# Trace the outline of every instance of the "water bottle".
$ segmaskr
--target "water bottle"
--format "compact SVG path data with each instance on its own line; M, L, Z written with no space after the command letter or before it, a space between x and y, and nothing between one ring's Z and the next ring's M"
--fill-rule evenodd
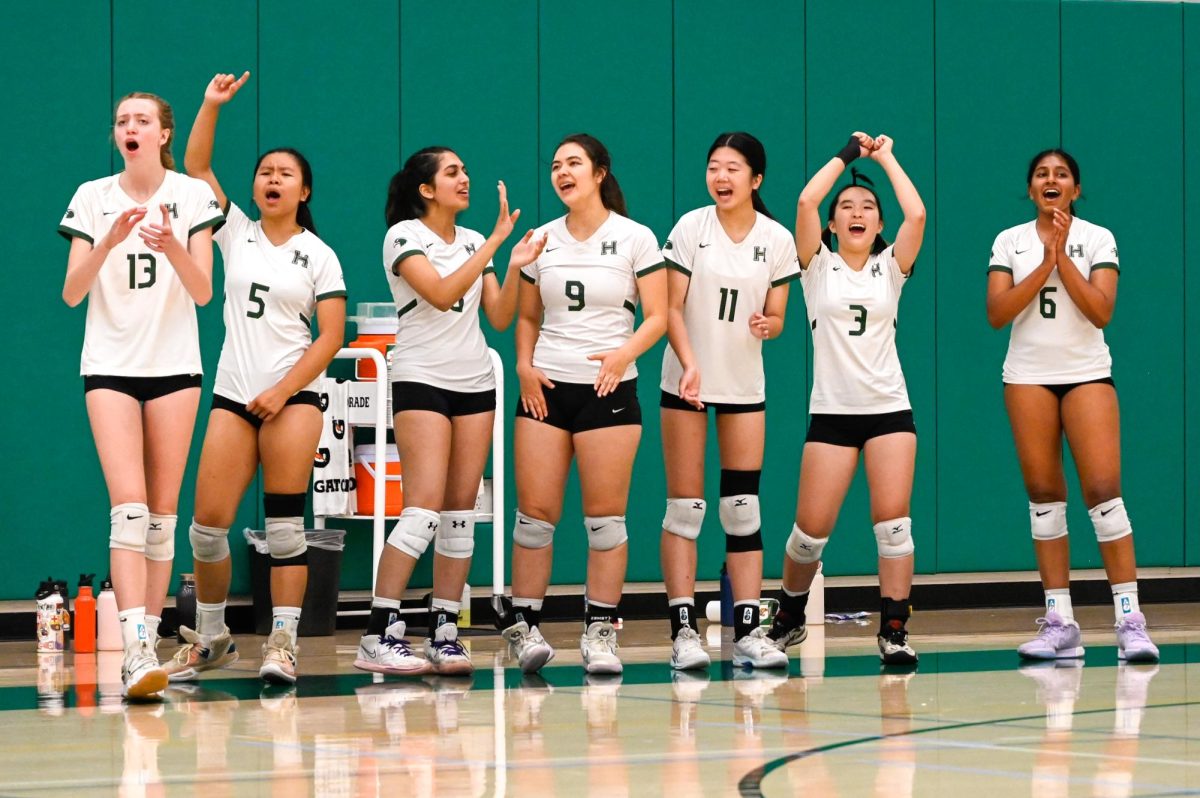
M726 564L723 563L721 568L720 577L720 618L722 627L732 627L734 624L734 606L731 581Z
M79 581L79 592L76 599L74 633L74 650L78 653L93 653L96 649L96 625L97 619L96 602L92 592L92 582L95 574L81 574Z
M69 594L69 586L66 580L53 580L53 587L60 597L62 601L61 615L64 634L64 640L69 640L71 631L71 610Z
M461 598L461 605L458 624L459 628L468 628L471 624L471 588L469 583L464 583L463 592Z
M123 651L123 643L115 593L112 586L111 578L107 578L102 582L100 595L96 599L97 607L97 647L99 651Z
M196 626L196 597L195 580L193 574L181 574L180 586L176 596L175 604L178 627L186 626L194 630ZM177 630L177 641L181 644L186 642Z
M37 602L37 652L42 653L62 652L64 647L63 601L61 594L57 592L53 578L41 582L35 595Z

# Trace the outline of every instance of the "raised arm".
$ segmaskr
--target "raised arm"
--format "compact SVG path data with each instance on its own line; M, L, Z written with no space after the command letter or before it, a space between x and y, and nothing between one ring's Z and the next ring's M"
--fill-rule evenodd
M247 70L239 79L231 74L217 74L210 82L188 138L184 159L185 169L190 176L203 180L211 187L222 209L228 208L228 199L221 187L212 169L212 158L217 122L221 106L232 99L249 78L250 74Z
M875 137L875 147L870 154L871 158L880 164L890 181L904 217L894 243L894 253L902 274L910 273L922 244L926 219L925 207L915 186L901 167L893 152L893 139L884 135Z
M507 271L502 286L495 274L484 275L481 303L485 314L493 328L499 331L505 331L513 320L516 310L520 279L520 269L536 260L540 255L548 238L548 233L534 241L532 229L525 234L512 251Z
M832 158L811 178L802 191L798 201L795 239L801 268L807 268L809 263L818 250L824 225L820 217L820 205L850 162L857 158L867 156L874 146L874 141L865 133L855 132L842 150Z

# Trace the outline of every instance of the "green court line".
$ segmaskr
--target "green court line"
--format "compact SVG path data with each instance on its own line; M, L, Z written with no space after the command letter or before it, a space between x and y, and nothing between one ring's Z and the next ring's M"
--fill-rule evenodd
M923 653L916 673L923 675L1014 671L1020 661L1012 649ZM604 683L606 677L588 677L580 665L545 667L537 675L527 676L514 667L505 668L500 686L507 689L548 687L562 688L581 687L591 683ZM198 689L193 695L184 695L187 689L168 688L168 701L172 692L190 700L254 699L280 688L266 688L257 677L206 679L191 684ZM371 674L355 671L341 674L301 676L295 690L299 698L347 696L374 683ZM876 656L866 654L826 656L822 679L875 676L883 672L908 672L913 669L883 670ZM457 689L492 690L498 687L492 668L481 668L471 677L392 677L379 684L399 685L405 683ZM622 686L668 684L673 681L673 672L665 662L626 663L622 677L607 677L610 682L618 680ZM38 709L43 698L33 685L0 688L0 712ZM1160 645L1160 665L1200 664L1200 642ZM712 662L707 672L709 682L728 682L737 680L739 671L728 659ZM1118 666L1116 647L1091 647L1088 654L1089 668ZM79 707L79 685L75 684L65 693L55 693L52 697L62 707ZM789 661L788 677L801 678L801 659L794 658Z

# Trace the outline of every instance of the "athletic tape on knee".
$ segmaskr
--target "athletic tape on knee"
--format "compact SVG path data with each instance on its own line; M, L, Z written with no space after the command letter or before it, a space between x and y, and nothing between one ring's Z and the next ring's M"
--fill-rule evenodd
M440 521L435 540L435 552L444 556L456 559L466 559L472 557L474 546L474 534L477 514L472 510L465 511L448 511L440 514Z
M516 520L513 535L513 539L516 544L525 548L538 549L551 545L555 529L554 524L529 516L519 510L516 513Z
M205 526L197 523L194 519L189 529L189 537L194 559L201 562L218 562L223 560L231 554L228 542L229 529Z
M165 515L150 513L145 552L147 559L154 561L169 562L173 560L175 547L175 533L177 522L177 515Z
M1132 534L1132 527L1124 505L1123 499L1119 497L1097 505L1089 510L1089 515L1092 521L1097 539L1101 543L1107 543L1115 541Z
M877 543L878 553L880 557L889 559L905 557L914 553L915 546L911 534L911 517L903 517L876 523L873 528Z
M417 507L405 507L387 539L387 544L414 558L420 558L437 533L440 522L440 515L430 510Z
M265 519L266 538L272 567L303 565L307 563L306 551L307 547L304 531L303 518L299 516L291 517L269 517Z
M704 499L688 498L668 498L666 504L666 510L663 522L663 530L689 540L696 540L700 534L706 511L706 503Z
M798 564L809 564L817 562L821 559L822 553L828 538L815 538L807 534L794 524L785 546L785 552L792 561Z
M144 503L124 503L110 508L110 548L145 553L149 523L149 509Z
M625 516L615 516L593 517L588 516L583 519L587 532L590 549L601 551L613 550L628 540Z
M1032 537L1036 540L1048 541L1063 537L1068 534L1066 507L1066 502L1035 503L1030 501L1029 506Z

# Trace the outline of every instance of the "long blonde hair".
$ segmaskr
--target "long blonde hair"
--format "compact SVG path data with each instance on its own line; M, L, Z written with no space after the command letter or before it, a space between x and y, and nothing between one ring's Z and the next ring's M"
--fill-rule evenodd
M175 123L172 107L167 101L155 94L146 92L131 92L120 99L114 108L114 125L117 111L122 103L131 99L145 99L154 102L158 110L160 126L169 132L167 140L160 148L160 159L162 164L166 169L175 170L175 163L171 150L175 132Z

